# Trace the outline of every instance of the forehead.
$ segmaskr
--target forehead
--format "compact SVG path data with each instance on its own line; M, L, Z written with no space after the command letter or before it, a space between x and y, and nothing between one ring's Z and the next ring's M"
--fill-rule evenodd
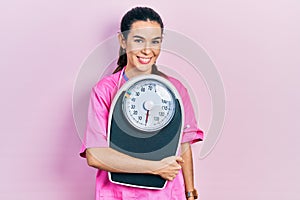
M145 38L161 37L162 31L159 23L155 21L135 21L131 26L130 33L129 31L129 36L134 36L136 35L141 36Z

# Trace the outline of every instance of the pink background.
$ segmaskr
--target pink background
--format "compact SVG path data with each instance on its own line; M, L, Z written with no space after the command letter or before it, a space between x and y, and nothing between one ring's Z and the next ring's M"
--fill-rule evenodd
M167 28L178 31L192 38L204 47L215 64L222 77L226 91L226 119L221 138L211 154L200 161L195 154L196 170L196 184L203 200L223 199L228 200L263 200L267 199L278 200L300 200L299 146L300 132L299 114L300 110L299 76L300 72L300 3L296 0L270 0L186 1L175 5L174 1L104 1L20 1L12 0L0 2L0 22L1 26L0 49L0 75L2 95L0 101L1 164L0 177L0 199L12 200L23 199L66 200L93 199L95 170L88 167L83 159L79 158L80 141L75 128L72 116L72 95L74 83L82 61L96 45L118 31L120 19L127 10L136 5L149 5L160 13ZM203 117L209 110L199 111L204 119L203 130L207 129L208 119ZM203 105L210 103L206 99L198 104Z

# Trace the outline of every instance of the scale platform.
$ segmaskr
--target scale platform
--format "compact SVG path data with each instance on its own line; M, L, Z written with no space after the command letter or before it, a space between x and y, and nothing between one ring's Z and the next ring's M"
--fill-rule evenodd
M183 122L183 107L179 96L173 85L168 85L171 83L164 83L168 80L154 75L146 75L146 77L140 77L124 84L117 94L112 104L109 118L108 141L110 147L118 151L133 157L142 159L158 161L167 157L176 155L180 144ZM124 97L132 85L139 83L140 80L152 80L155 78L154 80L163 81L164 84L168 84L167 87L171 92L174 104L173 106L174 112L167 125L158 130L143 130L134 126L129 122L124 111ZM134 187L153 189L163 189L166 185L167 181L158 175L131 173L113 173L109 172L109 180L114 183Z

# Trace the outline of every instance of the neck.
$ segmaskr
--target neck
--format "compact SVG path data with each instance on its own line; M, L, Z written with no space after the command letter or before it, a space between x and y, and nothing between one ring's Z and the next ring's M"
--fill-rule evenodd
M151 74L152 70L152 68L148 69L150 70L143 71L139 70L135 67L131 67L127 66L126 67L125 71L126 75L129 79L139 75L142 75Z

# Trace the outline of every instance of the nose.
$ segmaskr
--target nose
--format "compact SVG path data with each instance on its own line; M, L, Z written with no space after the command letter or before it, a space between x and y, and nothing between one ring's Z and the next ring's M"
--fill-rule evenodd
M149 42L146 42L142 50L142 53L147 54L151 53L151 44L150 46Z

